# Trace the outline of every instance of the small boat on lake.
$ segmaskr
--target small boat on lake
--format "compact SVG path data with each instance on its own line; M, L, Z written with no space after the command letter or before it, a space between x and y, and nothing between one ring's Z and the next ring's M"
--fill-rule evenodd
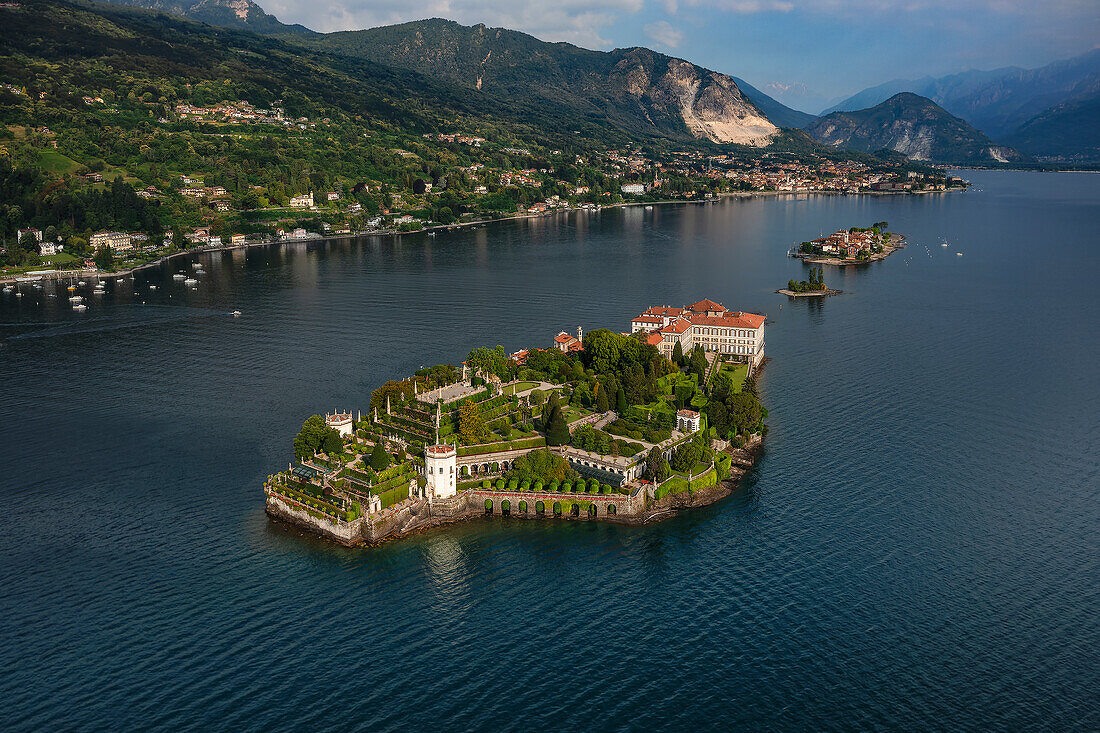
M199 281L193 278L188 278L184 280L184 284L190 286L196 285Z
M78 312L82 312L87 310L87 306L83 304L73 304L73 310Z

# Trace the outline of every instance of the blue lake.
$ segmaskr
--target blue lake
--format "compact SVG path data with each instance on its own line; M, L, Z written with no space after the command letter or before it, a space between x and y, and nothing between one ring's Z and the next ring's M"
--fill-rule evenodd
M1099 175L968 172L974 191L926 197L803 196L578 213L440 234L268 247L197 257L206 271L195 291L172 279L183 259L109 286L82 315L71 312L63 286L0 295L0 492L7 515L0 541L0 727L6 730L169 729L707 729L1097 730L1100 724L1100 476L1100 179ZM425 364L460 360L475 345L545 346L559 330L629 327L629 318L653 303L679 305L705 297L768 316L768 364L759 381L772 426L762 458L731 498L653 526L489 519L365 550L336 547L266 518L261 483L290 460L292 436L307 415L337 407L366 408L371 388ZM884 219L911 244L882 263L825 275L844 294L821 302L791 301L772 292L808 269L784 254L795 241Z

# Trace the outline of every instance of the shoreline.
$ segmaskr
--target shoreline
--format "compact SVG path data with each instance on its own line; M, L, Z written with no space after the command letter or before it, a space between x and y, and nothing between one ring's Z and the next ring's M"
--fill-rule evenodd
M905 191L862 191L855 193L825 190L795 191L751 191L720 193L710 199L684 200L633 201L602 205L596 209L572 207L544 212L518 214L499 218L430 226L410 231L376 230L330 235L321 235L298 239L271 239L234 244L197 247L164 254L154 260L122 270L107 272L83 268L70 270L51 270L48 274L35 277L25 273L0 277L0 285L16 284L73 278L117 279L131 276L137 272L155 267L179 257L283 244L317 243L375 236L401 236L448 231L452 229L482 226L498 222L537 219L564 213L587 212L598 213L606 209L683 204L713 204L729 198L744 199L785 196L819 195L872 196L927 195ZM824 260L811 262L815 264L867 264ZM871 257L867 262L884 258L889 252ZM967 190L963 188L946 191L932 191L927 193L945 193ZM794 255L802 260L806 257Z
M826 288L825 290L817 291L797 292L786 289L779 289L774 292L785 295L792 298L815 297L823 297L843 294L841 290Z
M790 254L790 256L809 264L843 267L866 265L883 260L895 252L905 247L909 240L903 235L898 235L896 242L884 246L883 252L871 255L867 260L851 260L799 253Z
M424 499L394 512L388 527L384 520L369 528L382 527L381 533L372 538L358 536L362 526L342 532L337 524L315 518L304 512L295 510L269 494L264 510L273 521L307 531L313 535L348 548L376 547L405 538L453 526L460 523L494 517L525 521L557 520L612 523L627 526L641 526L669 519L682 511L710 506L730 496L756 462L763 448L763 438L759 436L743 448L725 450L732 458L729 476L715 484L697 490L668 495L658 500L645 498L645 508L636 515L589 517L584 511L577 515L527 512L501 513L495 501L493 510L487 510L476 502L482 496L472 497L478 491L471 488L456 495L444 511L433 514L434 505ZM531 504L540 500L538 494L531 494ZM364 522L361 518L348 525ZM581 501L587 495L575 495ZM642 493L647 494L649 490L642 488Z

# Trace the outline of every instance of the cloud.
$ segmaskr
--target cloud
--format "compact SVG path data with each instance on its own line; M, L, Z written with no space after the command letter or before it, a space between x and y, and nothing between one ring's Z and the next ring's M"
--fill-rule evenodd
M466 25L479 23L526 32L546 41L566 41L590 48L609 48L614 44L601 36L601 31L613 26L625 15L635 14L642 10L645 0L554 0L550 2L533 2L529 0L266 0L260 0L263 7L286 23L300 23L312 29L324 32L368 28L442 16Z
M667 21L662 20L644 25L643 30L649 39L660 45L670 48L676 48L683 41L684 35L682 31L676 29Z
M843 17L872 15L881 17L944 11L961 12L974 16L990 13L1025 16L1033 14L1047 16L1066 16L1084 13L1095 13L1095 0L1046 0L1041 3L1025 3L1018 0L968 0L962 3L957 0L685 0L691 7L705 7L737 13L750 14L774 12L785 13L798 11Z

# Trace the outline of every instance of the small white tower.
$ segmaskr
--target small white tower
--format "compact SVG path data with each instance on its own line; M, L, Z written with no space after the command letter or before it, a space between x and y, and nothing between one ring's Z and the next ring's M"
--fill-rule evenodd
M425 447L425 470L428 496L436 498L447 498L453 496L457 493L456 479L457 453L456 449L451 445L439 444Z
M353 436L353 431L352 415L350 411L344 412L335 410L330 414L326 414L326 425L337 430L342 438Z
M583 340L583 331L582 327L578 325L577 330L577 335L576 337L578 342L582 342Z

